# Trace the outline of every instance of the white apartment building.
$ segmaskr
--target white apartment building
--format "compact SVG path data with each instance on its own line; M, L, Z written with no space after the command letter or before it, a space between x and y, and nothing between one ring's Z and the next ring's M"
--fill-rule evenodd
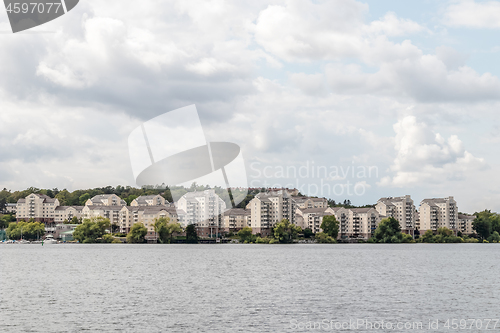
M168 202L168 201L160 195L150 195L146 196L140 196L133 200L130 205L133 206L158 206L162 205L163 206L169 203Z
M314 233L322 232L321 225L323 221L323 216L334 215L334 210L329 207L325 208L321 207L322 208L305 208L301 209L297 208L296 213L296 224L303 229L309 228Z
M421 202L419 211L420 221L420 228L421 226L420 234L423 235L428 230L436 231L439 227L446 227L456 232L458 229L458 211L457 204L453 197L451 196L446 198L441 198L425 199Z
M339 232L338 239L367 239L371 237L381 220L381 216L375 208L352 208L334 207L333 209L335 217L339 223Z
M288 219L291 223L295 224L295 203L293 200L291 195L285 190L280 191L276 190L268 193L260 192L247 204L246 209L251 211L251 226L254 233L259 233L263 235L269 235L272 227L283 219Z
M104 194L102 195L97 195L86 201L85 205L88 206L126 206L126 202L118 196L114 194Z
M458 230L462 232L463 234L467 235L471 235L476 233L474 229L473 230L473 226L472 222L474 221L475 217L476 216L463 214L458 214Z
M76 216L79 220L82 219L82 211L84 207L85 206L59 206L55 208L55 214L54 219L56 223L63 223L66 221L71 221Z
M413 237L415 228L416 221L415 216L415 206L413 201L409 195L398 197L388 197L379 199L375 207L379 214L379 215L387 217L392 217L396 219L400 224L401 229L403 233L411 234Z
M42 222L46 224L50 224L54 223L55 215L55 210L59 205L59 200L46 195L36 194L34 193L29 195L23 199L19 199L16 205L16 218L18 222L23 220L27 221L33 218L35 221Z
M222 221L223 220L222 216L226 209L226 203L217 195L213 189L203 191L189 192L182 196L175 204L181 225L186 226L190 224L196 224L198 228L207 228L214 227L223 228Z
M249 210L238 208L228 209L224 214L223 218L224 224L224 231L229 232L235 232L240 230L245 227L251 227L251 214Z

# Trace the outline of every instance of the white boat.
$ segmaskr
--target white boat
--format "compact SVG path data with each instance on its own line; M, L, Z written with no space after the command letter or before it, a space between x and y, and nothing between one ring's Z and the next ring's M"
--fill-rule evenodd
M24 239L22 239L16 242L18 244L30 244L30 242Z
M57 242L58 241L53 238L53 235L48 234L50 235L47 235L44 241L44 244L56 244Z

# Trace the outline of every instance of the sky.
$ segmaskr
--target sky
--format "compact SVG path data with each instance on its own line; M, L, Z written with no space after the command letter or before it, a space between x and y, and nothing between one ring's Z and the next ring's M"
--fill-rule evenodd
M380 197L410 194L417 205L425 198L455 196L460 211L471 213L485 209L500 211L499 145L500 141L500 70L499 57L500 1L305 0L301 1L171 1L83 0L68 14L29 31L12 35L6 12L0 9L0 187L17 191L28 187L79 189L111 185L136 186L129 155L128 135L143 123L166 112L195 104L208 140L239 144L245 162L247 179L234 182L232 186L297 186L303 194L322 196L356 204L374 204ZM174 132L165 134L165 146L177 143Z

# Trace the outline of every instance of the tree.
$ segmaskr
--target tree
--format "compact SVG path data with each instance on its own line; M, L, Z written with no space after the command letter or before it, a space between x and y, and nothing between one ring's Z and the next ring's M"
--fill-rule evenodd
M276 225L273 229L274 238L278 240L281 243L292 243L293 239L297 238L297 234L303 231L300 227L293 224L287 219L282 219L281 222Z
M314 234L310 228L307 228L303 230L304 238L309 238L314 235Z
M419 239L420 242L427 243L434 243L434 235L432 231L433 230L427 230Z
M79 224L79 220L76 216L73 216L72 220L71 218L71 224Z
M127 205L130 205L132 201L136 199L139 196L135 195L130 195L124 199L126 201Z
M4 213L7 205L6 198L1 198L0 201L0 213Z
M147 233L148 232L146 227L141 223L135 223L131 228L131 229L127 236L127 242L130 243L144 243L145 241L145 237Z
M16 219L15 218L13 215L4 215L0 217L0 229L4 229L8 227L10 222L15 222Z
M339 228L339 224L334 215L327 215L323 217L323 220L320 226L324 233L333 238L333 239L337 239Z
M404 243L413 242L413 238L409 235L401 233L401 228L399 223L394 217L390 217L382 220L379 224L373 236L370 240L371 242L380 243Z
M317 243L336 243L336 240L332 237L328 235L329 234L322 232L320 232L316 234L315 237Z
M479 237L481 241L487 239L490 235L492 231L492 226L491 219L492 215L491 211L487 210L485 210L485 211L474 214L477 215L472 224L474 229Z
M84 219L82 224L76 227L73 233L73 238L77 240L82 243L96 243L98 238L102 238L106 232L106 228L110 228L110 223L109 219L101 217L96 217L91 219Z
M154 230L158 235L160 243L172 243L173 239L173 234L182 232L182 228L179 223L170 222L170 218L166 217L162 217L155 219Z
M88 200L92 197L91 196L89 193L85 193L80 196L79 197L79 204L82 206L84 206L87 200Z
M427 230L425 234L421 236L418 240L418 242L429 243L462 243L464 240L460 237L455 236L452 230L445 227L440 227L437 231L435 236L432 230Z
M196 230L196 228L194 224L189 224L186 228L186 243L188 243L193 244L198 243L198 236Z
M252 234L252 228L250 227L245 227L238 231L237 235L239 238L241 243L242 242L253 242L256 240L256 236Z
M487 240L491 243L496 243L500 242L500 234L496 231L494 231Z
M7 238L15 240L23 239L33 241L31 240L36 240L42 237L45 233L45 224L38 222L11 222L6 230Z

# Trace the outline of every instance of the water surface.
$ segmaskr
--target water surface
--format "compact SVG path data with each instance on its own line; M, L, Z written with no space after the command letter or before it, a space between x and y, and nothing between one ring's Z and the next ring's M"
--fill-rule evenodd
M22 245L0 244L0 332L75 332L88 331L121 332L260 332L333 331L331 326L313 330L306 329L308 322L344 322L360 320L395 322L423 322L424 332L430 320L439 320L440 332L454 331L443 327L446 319L500 319L500 244L412 244L390 245L364 244L261 245L223 244L214 245L84 244ZM383 331L351 328L342 331Z

